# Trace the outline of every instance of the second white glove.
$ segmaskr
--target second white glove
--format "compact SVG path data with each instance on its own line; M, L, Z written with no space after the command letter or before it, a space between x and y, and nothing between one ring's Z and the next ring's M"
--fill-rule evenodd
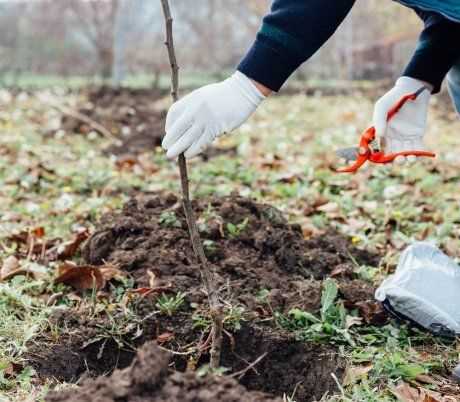
M403 96L415 93L422 87L427 86L424 82L408 77L401 77L397 81L393 89L378 100L375 106L373 120L376 131L376 135L380 142L386 153L394 153L411 150L425 150L423 139L426 131L427 121L427 113L431 94L429 89L422 92L415 101L410 101L405 104L393 119L387 122L387 116L388 112ZM401 157L400 162L406 159Z
M205 86L192 92L171 106L166 119L166 134L161 145L167 152L167 158L175 158L183 152L186 158L191 158L197 155L207 148L215 139L225 133L229 133L243 124L251 115L265 98L250 79L243 74L237 71L229 78L222 82Z

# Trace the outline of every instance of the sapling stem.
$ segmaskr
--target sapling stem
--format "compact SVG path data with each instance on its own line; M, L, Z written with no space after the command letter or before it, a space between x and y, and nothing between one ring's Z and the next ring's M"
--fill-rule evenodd
M220 366L220 360L222 345L223 315L223 309L219 299L218 289L216 280L205 254L197 226L190 198L189 183L187 167L185 156L182 154L178 156L182 193L182 200L187 223L194 253L198 261L201 277L207 293L212 321L212 339L210 357L210 368L215 369ZM166 37L165 44L167 48L171 69L171 96L175 103L179 98L178 92L179 86L179 68L175 52L173 33L173 20L168 0L161 0L166 29Z

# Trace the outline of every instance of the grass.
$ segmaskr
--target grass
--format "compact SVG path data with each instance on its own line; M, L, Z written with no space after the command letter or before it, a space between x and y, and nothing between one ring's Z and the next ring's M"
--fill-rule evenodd
M459 138L460 123L446 113L444 104L433 105L429 129L428 146L440 154L437 161L421 163L411 167L373 168L353 176L335 174L330 168L335 162L334 149L355 143L358 133L368 125L372 110L372 100L358 96L310 97L299 96L275 97L267 101L253 118L239 129L238 134L222 138L221 145L238 147L236 156L219 156L204 164L198 160L190 162L193 195L227 195L234 192L270 203L277 207L294 223L298 223L306 236L320 233L329 227L336 228L349 236L356 245L377 251L385 256L379 267L355 266L355 273L365 280L378 283L392 271L403 248L415 239L433 240L454 258L460 258L460 218L458 184L460 176ZM178 172L174 163L167 161L160 149L150 150L148 160L158 169L155 174L137 169L120 169L115 161L101 154L108 141L98 137L71 134L45 135L57 115L35 95L18 97L1 105L0 119L0 261L15 252L7 238L11 233L34 228L44 228L46 238L71 239L78 226L93 229L98 218L106 212L120 208L133 190L154 191L162 189L179 192ZM355 312L346 310L338 298L334 281L327 281L323 296L323 310L316 316L296 309L286 316L277 316L278 324L293 332L301 339L336 343L349 364L348 373L356 374L336 397L329 397L329 401L396 401L389 389L400 380L411 382L419 373L430 376L445 373L458 359L458 346L392 323L382 328L363 325L346 326ZM56 266L41 267L45 275L35 279L18 276L0 285L0 401L40 400L50 384L40 382L23 356L45 330L58 337L63 328L53 328L50 318L55 310L76 303L64 296L56 305L46 303L50 293L67 292L66 288L50 288ZM100 336L123 339L123 323L136 322L135 312L125 312L121 322L118 314L126 294L127 285L112 290L116 298L109 303L94 302L94 314L108 310L114 316L112 328L104 328ZM183 294L158 299L158 309L162 314L173 315L183 306ZM246 316L240 306L228 306L225 325L230 329L237 329ZM224 226L229 237L237 237L245 230L247 221ZM208 328L209 319L204 312L196 311L193 316L195 328ZM178 221L172 212L161 217L162 225L175 227ZM51 94L57 102L75 102L75 95ZM213 242L204 245L208 254L215 251ZM261 288L258 296L262 302L266 299L267 291ZM89 291L84 300L85 304L94 301ZM367 372L356 375L361 368L372 366ZM296 400L289 392L286 400Z

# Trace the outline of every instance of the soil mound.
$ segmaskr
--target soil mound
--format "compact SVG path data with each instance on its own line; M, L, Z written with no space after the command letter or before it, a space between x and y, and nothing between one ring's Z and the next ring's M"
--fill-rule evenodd
M168 369L169 359L168 353L160 349L153 343L146 343L138 352L137 356L129 367L123 370L117 370L109 377L101 377L94 380L90 379L83 382L80 387L60 392L52 392L46 398L46 402L189 402L206 402L210 401L235 402L243 401L254 402L282 402L280 398L271 397L265 393L247 391L244 387L231 378L208 375L200 378L194 373L170 373Z
M224 296L252 311L261 313L263 304L261 299L274 310L285 312L295 307L315 312L319 307L321 290L321 280L336 272L348 290L352 281L359 292L347 291L346 298L352 302L372 300L373 289L367 283L353 279L353 260L361 264L376 265L379 259L373 254L354 248L347 239L335 233L304 241L300 226L288 224L280 212L271 206L257 203L249 199L234 196L223 198L211 198L194 203L206 252L225 291ZM87 242L83 251L85 261L94 265L110 262L129 272L134 278L138 286L148 286L153 273L159 286L172 285L172 290L186 292L188 302L201 303L205 298L190 242L182 207L175 195L169 195L136 198L127 203L120 213L107 215L102 220L100 227ZM356 295L359 300L353 300Z
M209 198L193 203L207 255L217 276L223 300L245 310L237 327L228 327L224 339L222 362L246 389L281 396L294 394L297 401L320 400L325 393L334 393L338 389L331 373L341 380L345 364L335 347L298 341L294 335L277 327L273 320L273 312L287 312L294 307L316 313L320 306L322 280L333 276L338 280L341 296L348 308L358 308L362 305L375 316L372 286L354 276L353 263L378 265L378 256L353 247L346 238L336 233L305 240L299 226L289 224L278 209L246 198L232 196L221 198ZM130 200L119 213L105 215L83 249L83 257L87 263L95 265L111 263L126 271L133 279L135 287L164 289L171 294L183 292L186 300L181 309L170 316L153 314L159 294L155 292L139 301L136 312L143 318L142 337L132 337L129 343L135 348L155 339L165 347L179 351L187 350L186 345L204 344L208 332L195 326L191 315L205 311L207 302L190 242L182 207L178 199L172 194L140 195ZM134 349L122 351L113 340L86 341L97 337L91 331L105 324L81 316L71 319L66 315L67 327L79 328L79 336L56 345L35 361L34 366L41 375L75 381L84 373L94 376L109 373L116 368L130 367L122 371L117 371L110 377L87 382L78 393L53 394L51 401L159 401L194 395L194 400L264 400L250 394L242 399L245 390L233 380L210 377L197 379L193 374L158 375L162 380L138 383L129 376L140 363L147 349L143 348L133 364L129 365L135 355ZM207 362L206 352L192 356L176 352L172 357L169 368L185 373L188 366L199 367ZM120 397L115 397L113 383L128 384L121 391ZM178 390L176 395L168 394L167 387ZM164 342L164 334L173 340ZM206 399L201 395L212 395Z

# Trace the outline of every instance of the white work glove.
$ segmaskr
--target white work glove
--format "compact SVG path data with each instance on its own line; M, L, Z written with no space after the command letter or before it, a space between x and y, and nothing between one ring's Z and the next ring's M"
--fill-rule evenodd
M166 134L162 142L162 146L167 152L167 158L176 158L179 154L184 153L186 158L191 158L197 155L207 148L215 139L225 133L229 133L243 124L251 115L265 98L250 79L238 71L229 78L222 82L205 86L192 92L171 106L166 119Z
M374 109L373 122L376 129L376 136L385 153L395 153L410 150L425 150L423 139L426 131L428 106L431 95L431 88L424 82L408 77L400 77L393 88L381 98L377 102ZM390 122L387 122L387 115L389 111L403 96L414 93L424 86L428 88L419 95L415 101L408 101L393 118ZM407 158L402 157L396 158L395 162L400 163L404 162ZM411 162L417 158L414 155L408 158Z

